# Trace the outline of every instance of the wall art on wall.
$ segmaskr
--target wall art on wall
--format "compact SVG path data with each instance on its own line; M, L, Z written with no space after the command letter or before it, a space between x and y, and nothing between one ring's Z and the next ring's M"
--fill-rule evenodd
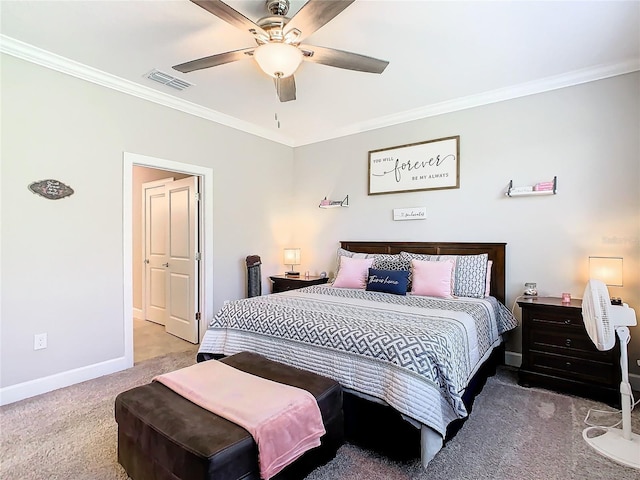
M422 142L369 151L369 195L406 192L415 191L459 188L459 135Z
M75 192L72 188L57 180L51 179L47 179L31 183L28 187L30 191L43 197L52 200L56 200L70 196Z
M414 220L422 220L426 219L426 207L414 207L412 208L405 208L393 209L393 221Z

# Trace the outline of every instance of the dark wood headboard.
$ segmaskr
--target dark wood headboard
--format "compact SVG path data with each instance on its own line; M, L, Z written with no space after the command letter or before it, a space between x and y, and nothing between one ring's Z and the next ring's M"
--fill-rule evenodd
M490 290L492 295L504 304L506 299L506 286L505 261L506 243L464 243L442 242L389 242L367 241L340 241L341 247L352 252L365 253L396 254L402 251L413 253L436 255L469 255L487 253L489 260L493 261Z

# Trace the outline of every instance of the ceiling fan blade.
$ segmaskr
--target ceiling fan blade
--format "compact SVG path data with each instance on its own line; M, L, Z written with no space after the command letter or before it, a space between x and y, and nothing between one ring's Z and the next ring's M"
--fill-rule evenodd
M251 34L263 36L269 39L269 35L259 26L236 10L220 0L190 0L195 4L206 10L219 18L240 29L249 31Z
M252 47L209 56L199 59L194 60L171 67L183 73L188 73L193 71L212 67L236 61L242 60L246 58L252 58L252 54L256 47Z
M287 77L274 79L276 89L280 102L286 102L291 101L296 99L296 91L295 80L293 75Z
M378 74L382 73L390 62L371 57L335 49L301 44L299 48L303 51L303 58L307 61L345 69Z
M286 26L287 32L297 29L302 33L298 40L308 37L334 18L356 0L309 0L291 19Z

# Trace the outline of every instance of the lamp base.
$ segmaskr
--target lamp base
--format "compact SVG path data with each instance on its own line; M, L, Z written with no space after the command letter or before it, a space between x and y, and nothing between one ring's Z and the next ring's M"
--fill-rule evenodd
M294 271L287 271L286 273L285 271L285 276L292 276L290 277L299 276L300 274L300 272Z

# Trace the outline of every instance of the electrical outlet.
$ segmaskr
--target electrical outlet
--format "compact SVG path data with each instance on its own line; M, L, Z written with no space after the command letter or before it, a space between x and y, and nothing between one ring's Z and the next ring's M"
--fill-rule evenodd
M43 333L39 334L35 334L34 337L34 350L45 349L47 348L47 335L46 333Z

